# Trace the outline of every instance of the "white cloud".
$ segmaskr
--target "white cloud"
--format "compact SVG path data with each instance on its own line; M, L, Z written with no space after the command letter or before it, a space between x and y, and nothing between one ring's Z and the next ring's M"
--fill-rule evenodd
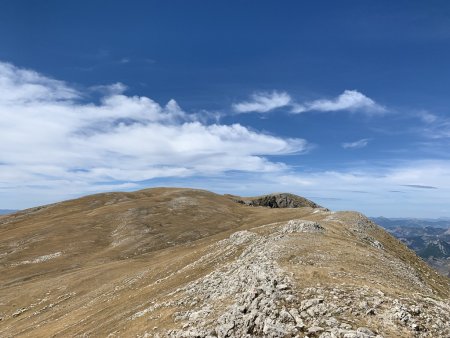
M85 102L87 95L64 82L55 80L30 70L21 69L6 63L0 63L0 195L6 196L9 190L26 191L28 187L44 187L48 190L55 189L66 189L70 186L81 187L79 192L88 191L87 187L97 186L99 190L121 184L163 177L183 177L195 175L214 175L228 171L268 172L284 170L286 165L267 159L271 155L282 155L303 152L309 147L304 139L286 139L254 131L238 124L229 125L209 124L194 114L186 114L173 99L164 107L149 98L124 95L125 86L119 83L98 88L105 94L99 104Z
M344 110L352 112L359 112L371 114L376 113L381 113L387 111L384 107L378 104L373 100L361 93L355 90L346 90L340 95L333 99L321 99L299 104L293 105L292 113L300 113L308 111L318 111L325 112L340 111Z
M4 105L10 103L13 105L17 103L25 104L38 101L49 101L68 100L77 98L81 95L74 89L66 86L64 82L51 79L31 70L24 70L7 63L0 62L0 102Z
M342 143L342 147L345 149L358 149L366 147L369 141L369 139L362 139L354 142Z
M311 111L327 112L342 111L356 112L368 114L377 114L386 112L386 108L380 105L370 98L356 90L346 90L340 95L333 99L320 99L302 103L298 103L293 100L290 95L285 92L260 93L256 93L251 96L251 100L232 105L235 112L241 113L256 112L265 113L278 108L285 107L290 107L290 113L301 113Z
M278 92L274 91L270 93L266 92L256 93L251 96L251 100L235 104L233 106L234 111L241 113L256 112L263 113L268 112L275 109L287 106L291 103L291 97L287 93L283 92Z

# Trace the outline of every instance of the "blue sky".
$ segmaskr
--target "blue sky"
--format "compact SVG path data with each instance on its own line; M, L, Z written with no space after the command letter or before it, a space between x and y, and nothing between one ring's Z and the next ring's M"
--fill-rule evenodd
M154 186L183 186L203 188L217 192L250 195L281 191L297 193L333 209L354 209L370 215L425 217L450 216L450 116L449 111L450 61L450 4L446 1L154 1L19 1L2 1L0 6L0 208L24 208L101 191L132 190Z

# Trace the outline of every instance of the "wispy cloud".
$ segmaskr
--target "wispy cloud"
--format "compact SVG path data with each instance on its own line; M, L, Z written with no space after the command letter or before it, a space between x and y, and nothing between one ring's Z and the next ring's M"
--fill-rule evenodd
M354 142L342 143L341 146L345 149L360 149L365 147L368 145L369 139L362 139Z
M432 139L450 139L450 120L448 117L442 116L437 115L426 112L421 112L418 116L425 124L421 130L422 134L426 137Z
M235 112L242 113L257 112L262 113L266 113L275 109L286 107L290 107L290 112L295 114L313 111L324 112L345 111L362 113L367 114L378 114L386 112L386 108L356 90L345 90L342 94L335 98L331 99L321 99L300 103L295 102L289 94L285 92L257 93L253 94L250 100L232 105Z
M414 184L403 184L402 186L413 188L424 189L438 189L437 187L433 186L426 185Z
M338 111L342 111L359 112L368 114L383 113L387 109L380 105L370 98L356 90L346 90L340 95L333 99L321 99L294 105L292 109L292 113L301 113L309 111L329 112Z
M251 96L251 100L238 103L233 105L233 109L235 112L242 113L254 112L265 113L275 109L287 106L291 103L291 98L286 92L280 92L275 91L271 92L264 92L256 93Z
M427 111L420 111L417 115L422 121L428 124L431 124L437 121L438 120L438 116Z
M122 83L118 82L113 84L107 85L98 85L90 87L91 90L100 92L102 94L107 96L108 95L116 95L123 94L127 89L127 87Z
M355 193L363 194L367 194L371 193L369 191L355 190L348 190L348 192Z
M144 180L165 177L184 177L196 175L215 175L228 171L268 172L285 170L287 166L275 160L269 160L267 156L299 153L308 150L308 142L298 138L283 138L251 130L239 124L228 125L208 122L196 114L188 114L172 99L164 107L147 97L124 95L126 87L121 83L93 88L103 94L100 103L86 102L89 95L62 81L52 79L33 71L19 68L7 63L0 63L0 186L0 191L13 188L18 191L24 186L42 186L51 189L63 189L68 186L88 187L121 186Z

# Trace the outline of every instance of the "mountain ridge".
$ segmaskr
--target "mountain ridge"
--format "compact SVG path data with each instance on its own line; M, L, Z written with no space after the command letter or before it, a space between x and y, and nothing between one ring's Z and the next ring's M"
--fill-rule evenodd
M19 210L9 209L0 209L0 215L10 214L18 211Z
M335 212L319 207L276 208L247 205L234 201L232 196L181 188L156 188L127 193L97 194L0 217L0 263L4 272L0 275L0 335L44 337L49 335L64 336L206 337L284 337L288 336L311 337L411 337L448 336L450 283L448 279L437 274L403 244L359 212Z

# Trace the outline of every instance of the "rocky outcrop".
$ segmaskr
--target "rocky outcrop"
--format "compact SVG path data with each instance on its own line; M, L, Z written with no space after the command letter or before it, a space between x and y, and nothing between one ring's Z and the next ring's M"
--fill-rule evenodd
M293 283L277 262L282 247L291 234L298 232L315 232L325 229L315 222L297 220L293 220L279 226L272 227L270 235L262 236L250 231L240 231L233 234L226 240L218 243L212 250L222 250L228 253L243 249L242 253L233 261L177 291L182 296L179 301L170 305L178 307L194 299L195 309L175 313L175 320L184 322L182 330L170 330L167 334L173 338L196 337L285 337L291 334L296 334L306 330L298 309L293 305L298 302L293 292ZM223 309L223 304L232 299L231 304Z
M324 231L324 229L319 223L311 221L307 221L295 219L296 220L291 220L286 223L281 229L282 232L286 234L290 233L303 232L319 232Z
M302 207L321 208L319 205L307 199L293 194L285 193L278 193L276 194L271 194L257 197L239 198L235 198L234 200L239 203L251 206L257 206L275 208L298 208Z
M241 251L230 263L224 264L205 276L198 279L175 291L172 296L179 297L177 301L163 303L159 306L179 309L173 315L175 322L180 323L181 328L168 330L165 334L156 337L168 336L174 338L200 337L205 338L272 337L365 338L375 338L390 337L380 332L380 328L391 328L391 332L403 332L400 336L417 337L443 337L450 333L449 320L449 304L416 294L409 299L396 299L375 288L350 286L343 283L334 287L318 285L314 287L300 288L289 273L278 263L293 237L308 233L319 238L328 230L321 223L297 219L284 223L268 225L264 235L258 234L259 231L237 231L228 238L217 243L208 250L208 257L234 256Z

